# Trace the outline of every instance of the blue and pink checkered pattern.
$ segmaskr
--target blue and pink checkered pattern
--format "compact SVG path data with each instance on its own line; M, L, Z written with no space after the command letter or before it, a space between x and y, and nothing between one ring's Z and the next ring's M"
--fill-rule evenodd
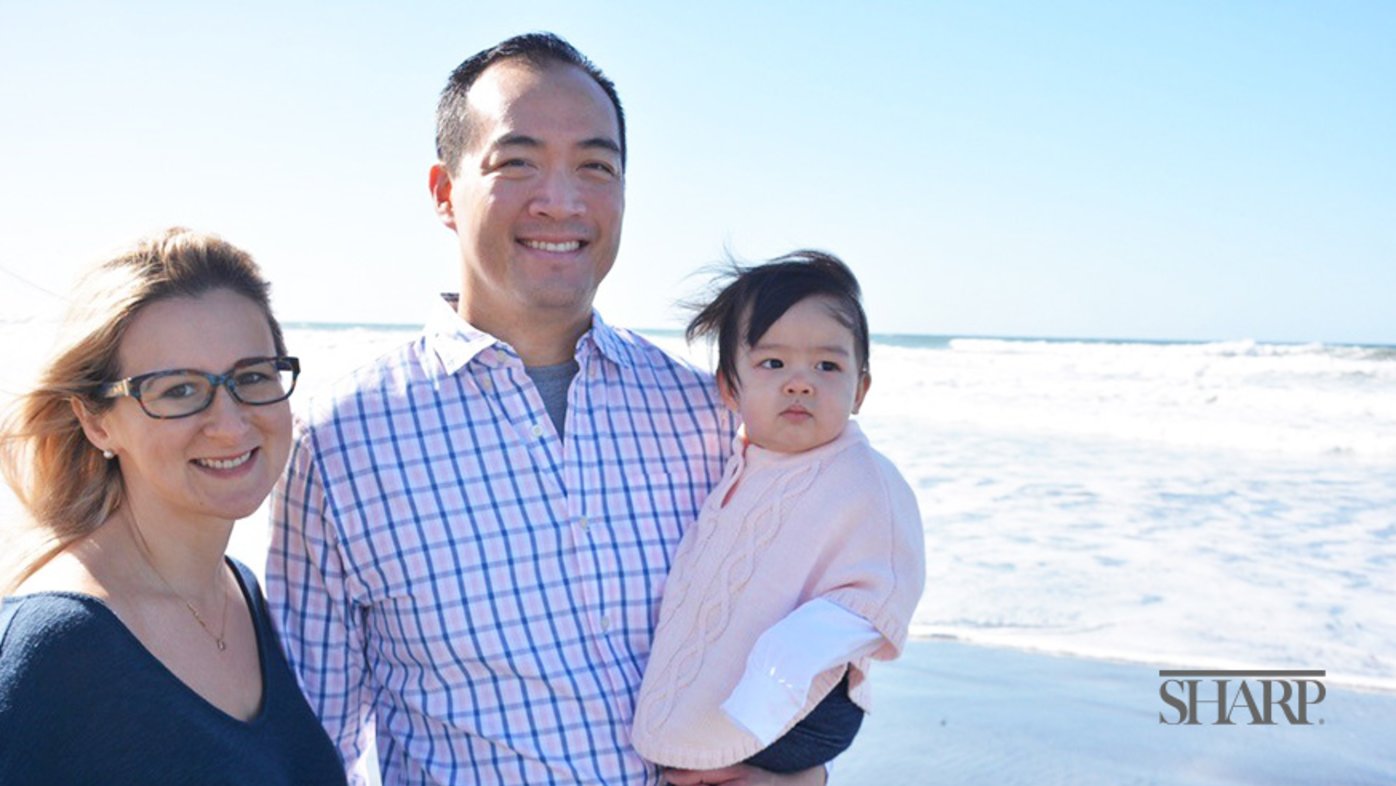
M312 403L298 432L287 475L276 492L267 584L286 648L311 702L348 762L355 761L375 734L385 784L658 784L658 774L629 748L629 726L672 553L710 488L718 482L736 424L720 403L712 379L628 332L609 328L598 317L576 346L579 370L569 392L565 440L558 436L518 356L507 345L473 329L441 302L420 337L364 368Z

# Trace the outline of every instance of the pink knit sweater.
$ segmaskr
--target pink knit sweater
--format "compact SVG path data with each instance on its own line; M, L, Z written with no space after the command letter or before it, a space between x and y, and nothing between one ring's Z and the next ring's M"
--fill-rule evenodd
M808 600L823 597L868 620L886 640L870 657L887 660L899 655L924 584L924 535L914 493L892 464L872 447L852 421L835 441L801 454L781 454L739 441L724 477L705 502L698 521L685 532L666 583L655 639L638 699L632 734L633 745L643 757L664 766L707 770L743 761L761 748L757 739L727 717L720 707L743 674L748 654L761 633ZM842 665L820 674L812 683L805 706L789 726L804 717L838 683L845 669ZM869 706L868 657L850 665L850 697L865 709ZM721 503L735 482L737 490L725 506Z

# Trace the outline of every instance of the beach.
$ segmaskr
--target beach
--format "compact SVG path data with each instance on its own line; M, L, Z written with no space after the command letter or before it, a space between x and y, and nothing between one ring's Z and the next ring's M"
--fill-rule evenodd
M854 746L835 764L835 784L1371 784L1396 782L1396 577L1396 351L1386 347L920 337L875 337L872 358L874 384L859 419L874 445L895 462L916 492L925 524L929 579L904 658L874 668L874 708ZM1160 669L1324 671L1325 699L1311 708L1313 723L1233 724L1175 725L1160 721L1174 711L1160 696ZM301 408L320 386L414 334L408 327L290 325L286 340L306 369L294 403ZM4 390L19 389L22 369L43 355L50 322L0 324L7 361ZM236 527L230 552L260 570L268 536L265 509ZM709 366L708 354L663 331L648 334L657 344ZM0 514L13 512L7 495Z
M1396 695L1328 686L1325 701L1311 708L1310 725L1250 725L1244 710L1232 715L1236 725L1217 726L1207 716L1197 725L1170 725L1159 722L1177 718L1159 698L1159 678L1155 667L937 640L911 641L903 660L874 667L874 707L853 747L836 762L833 783L848 786L884 784L1123 786L1129 784L1160 786L1374 786L1396 783Z

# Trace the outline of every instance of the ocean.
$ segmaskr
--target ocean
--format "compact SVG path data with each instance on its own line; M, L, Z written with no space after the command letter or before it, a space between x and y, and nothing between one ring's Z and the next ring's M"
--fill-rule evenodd
M1211 343L886 336L872 342L872 388L858 418L874 445L897 464L917 494L924 523L928 561L928 588L915 616L913 635L1174 667L1326 669L1331 682L1396 691L1396 348L1381 346L1290 345L1240 341ZM291 324L286 339L306 368L295 400L302 406L318 387L413 335L415 329L393 326ZM39 326L0 324L9 371L0 376L0 392L17 389L15 370L41 357L43 347L27 339ZM260 514L237 529L232 550L255 564L267 536ZM659 345L709 368L710 351L688 347L674 330L646 332Z
M873 352L874 384L861 418L874 443L896 462L916 490L926 525L929 585L916 619L917 632L971 641L1185 667L1326 669L1333 680L1360 685L1396 687L1396 351L1389 347L1267 345L1254 342L1167 343L954 339L877 345Z

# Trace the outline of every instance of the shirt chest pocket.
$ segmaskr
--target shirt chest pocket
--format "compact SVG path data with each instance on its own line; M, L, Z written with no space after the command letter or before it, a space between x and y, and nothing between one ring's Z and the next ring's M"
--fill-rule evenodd
M575 625L578 603L565 575L568 561L557 538L548 536L546 525L532 537L515 534L507 540L502 536L460 536L415 559L408 554L390 561L394 580L372 605L370 625L374 628L371 644L384 660L416 678L444 688L506 672L520 678L543 677L556 665L547 661L549 653L580 637Z

